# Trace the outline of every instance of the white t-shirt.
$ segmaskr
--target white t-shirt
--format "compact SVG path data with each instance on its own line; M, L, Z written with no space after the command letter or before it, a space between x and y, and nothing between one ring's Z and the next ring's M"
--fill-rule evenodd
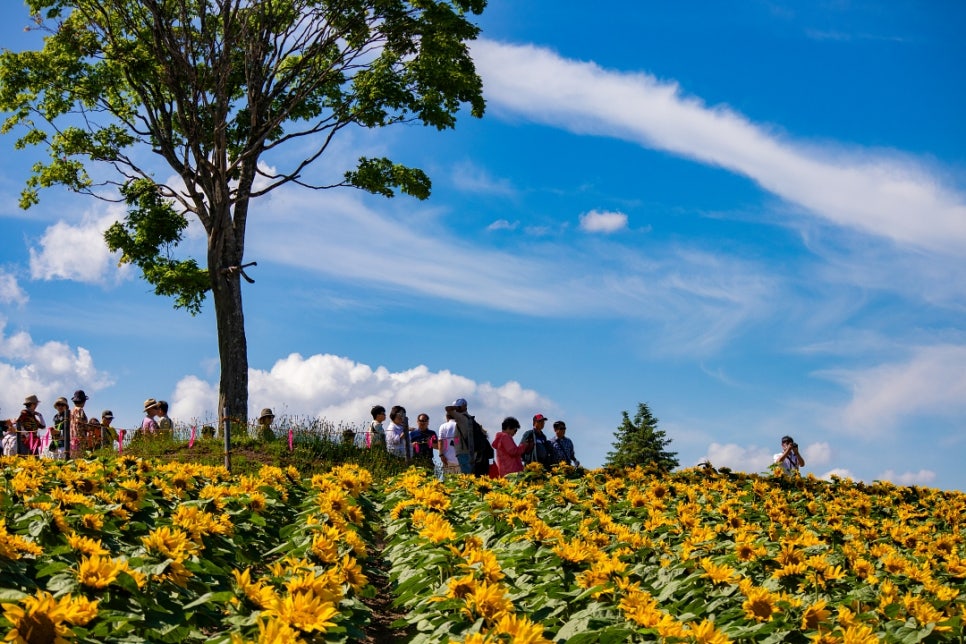
M456 434L457 425L455 420L450 420L440 425L437 435L439 443L439 448L441 456L445 456L448 463L452 465L457 463L454 441Z

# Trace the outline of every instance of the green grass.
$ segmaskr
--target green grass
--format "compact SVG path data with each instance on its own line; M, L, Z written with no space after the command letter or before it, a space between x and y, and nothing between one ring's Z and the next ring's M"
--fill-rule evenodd
M253 473L266 464L285 468L293 465L304 476L325 472L335 465L350 463L365 467L378 482L407 470L408 466L404 460L390 454L384 449L370 449L342 440L342 428L333 428L330 424L316 423L293 426L292 450L289 447L287 433L271 441L265 441L251 436L246 427L233 429L230 450L230 468L233 473ZM176 432L175 436L155 436L145 439L136 439L124 448L124 455L180 462L190 462L209 465L225 465L224 439L219 437L197 439L190 448L188 441L178 437L185 432Z

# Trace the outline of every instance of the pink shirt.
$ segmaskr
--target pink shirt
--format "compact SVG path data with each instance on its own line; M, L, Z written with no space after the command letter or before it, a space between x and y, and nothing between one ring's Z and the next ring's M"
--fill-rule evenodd
M510 473L523 471L522 455L525 451L525 445L516 445L512 436L504 431L499 431L492 442L492 446L495 452L495 457L498 467L500 476L503 477Z
M154 433L158 430L158 426L153 417L147 415L142 422L142 432Z

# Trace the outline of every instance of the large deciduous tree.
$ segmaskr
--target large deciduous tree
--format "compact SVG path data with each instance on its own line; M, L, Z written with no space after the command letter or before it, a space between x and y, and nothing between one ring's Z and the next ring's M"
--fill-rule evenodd
M458 112L466 106L475 117L483 114L482 84L466 46L480 31L470 18L481 13L486 0L26 0L36 29L46 32L42 50L0 53L0 109L7 112L1 132L20 131L17 146L40 145L49 151L49 160L36 164L20 200L25 208L37 203L39 189L59 184L73 191L126 201L128 214L104 235L111 249L122 251L122 261L137 265L158 294L175 297L175 305L197 314L209 290L214 303L221 363L220 404L232 417L247 421L248 362L241 289L246 229L252 200L288 183L319 189L349 186L392 197L397 190L426 199L431 185L425 173L384 158L365 158L330 181L308 181L305 169L327 151L338 132L349 126L376 127L415 121L441 129L453 127ZM192 215L207 232L207 255L203 262L171 257ZM290 163L278 151L284 145L301 153ZM159 168L175 180L158 179Z
M608 453L606 465L616 467L651 466L663 471L669 471L679 465L676 452L671 452L666 449L671 442L664 431L657 429L658 420L653 416L646 403L639 403L637 412L632 422L627 411L622 412L622 422L615 433L615 440L612 451Z

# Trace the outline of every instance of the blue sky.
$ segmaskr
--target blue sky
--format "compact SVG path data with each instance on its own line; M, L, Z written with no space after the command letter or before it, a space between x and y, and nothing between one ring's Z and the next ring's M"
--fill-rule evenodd
M966 490L961 458L966 436L966 125L963 119L966 8L959 2L821 3L607 3L605 10L574 2L493 2L481 16L482 38L473 48L489 105L482 121L467 116L449 133L411 126L346 135L312 170L320 178L338 176L359 154L384 154L429 172L435 189L429 201L378 198L351 191L277 190L254 205L246 253L256 283L244 288L251 372L251 409L359 424L376 402L428 413L436 427L445 404L462 395L486 427L495 429L506 414L527 424L535 412L566 420L579 458L586 466L602 465L623 412L647 402L685 467L704 460L753 473L765 470L785 433L802 444L808 472ZM8 242L0 266L0 415L14 415L25 395L36 392L49 418L53 399L84 387L92 409L112 408L118 426L135 426L145 397L166 398L177 421L214 419L219 364L210 304L198 318L174 309L106 251L101 232L120 215L115 206L51 190L27 213L15 205L36 151L14 152L11 136L0 138L0 231ZM11 49L32 46L25 11L6 7L0 42ZM204 238L194 229L183 251L198 254Z

